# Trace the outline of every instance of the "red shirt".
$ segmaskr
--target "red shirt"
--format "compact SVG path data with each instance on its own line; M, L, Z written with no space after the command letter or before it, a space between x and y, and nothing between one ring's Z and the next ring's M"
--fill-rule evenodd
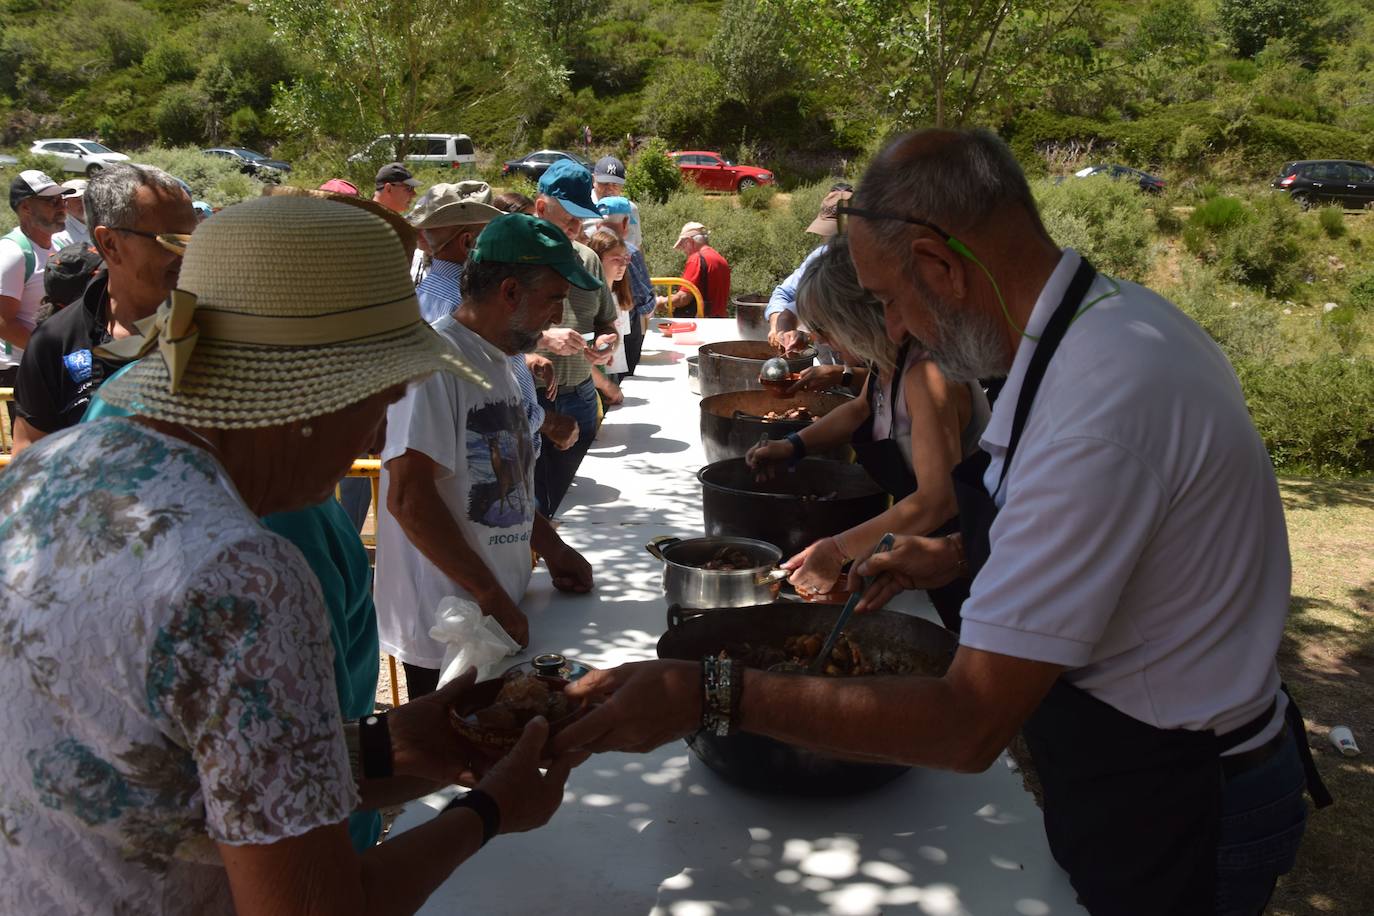
M730 268L728 262L714 249L708 245L700 248L698 252L688 257L683 272L683 278L692 283L699 289L704 299L705 317L726 317L730 294Z

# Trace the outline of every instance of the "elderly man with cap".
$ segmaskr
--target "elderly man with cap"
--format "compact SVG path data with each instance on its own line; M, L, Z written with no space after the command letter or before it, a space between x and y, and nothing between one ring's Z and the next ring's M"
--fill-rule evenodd
M809 342L804 333L798 330L797 290L808 266L822 253L826 242L838 233L837 207L852 198L853 189L847 182L836 182L825 196L819 213L805 231L820 236L823 240L782 283L775 288L765 309L765 316L769 326L769 343L786 353L804 347Z
M375 191L372 200L397 213L404 213L410 206L417 193L417 189L420 183L405 166L398 162L385 164L378 172L375 179Z
M554 364L557 395L551 400L541 395L541 404L548 410L573 417L578 427L578 439L572 447L562 450L545 441L536 467L536 492L540 511L550 518L556 514L597 431L598 401L592 366L611 363L619 337L615 330L617 307L609 288L600 282L604 274L598 255L581 242L583 220L601 218L591 199L592 175L586 168L566 158L553 164L540 178L534 212L561 228L571 243L577 258L585 272L597 279L599 286L593 289L573 287L569 291L560 326L546 333L539 346ZM592 335L591 346L584 339L584 335Z
M626 169L624 163L617 157L608 155L598 160L595 165L593 173L593 199L599 208L601 203L609 198L617 198L625 200L629 206L625 230L620 233L622 238L635 248L642 248L642 232L639 209L635 203L624 196L624 186L626 182Z
M534 496L534 456L519 388L510 370L510 357L533 350L549 323L562 316L569 287L595 291L601 281L586 272L563 232L548 222L522 214L506 214L492 220L473 245L463 276L462 305L433 326L463 360L478 369L491 384L486 389L449 376L434 376L412 388L389 410L380 497L386 510L379 519L376 598L382 649L403 660L411 697L435 689L446 647L429 636L440 602L451 595L470 600L522 645L529 643L529 624L519 606L531 577L530 548L544 558L557 589L583 592L592 588L591 566L565 543L536 507Z
M62 187L73 192L64 198L67 219L65 229L54 235L52 249L56 251L69 245L92 242L90 231L87 225L84 203L84 195L89 182L84 179L72 179L62 183Z
M9 205L18 217L18 226L0 238L0 345L0 387L13 387L24 350L36 325L36 317L44 295L43 275L49 257L55 246L53 237L64 229L66 222L64 199L74 192L59 185L40 170L24 170L14 178L9 188ZM16 412L11 401L7 406L13 422Z
M683 225L674 247L687 255L682 274L683 278L694 285L701 294L706 317L719 318L727 316L730 293L730 266L724 257L709 244L709 231L702 223L689 221ZM674 314L694 313L695 301L688 290L680 289L670 297L658 297L658 304L669 307Z
M878 576L857 610L875 608L901 588L937 586L973 573L956 656L943 677L808 679L744 669L730 661L654 662L591 674L572 694L614 693L610 700L555 741L554 748L645 749L709 724L723 734L737 729L858 757L967 771L987 769L1018 732L1024 733L1040 779L1049 847L1093 916L1259 916L1280 876L1293 866L1307 816L1304 787L1319 805L1331 802L1312 763L1301 715L1282 688L1276 658L1289 608L1291 568L1283 508L1271 463L1231 366L1209 336L1174 305L1141 286L1099 274L1085 258L1049 237L1021 168L1004 142L986 131L925 130L896 139L874 159L846 216L858 279L952 379L1008 378L976 453L953 471L962 532L942 537L901 537L893 551L858 564L851 578Z
M33 335L16 379L14 452L18 453L44 436L78 423L93 393L120 363L92 354L100 345L136 334L135 323L153 315L175 285L181 264L180 250L157 237L163 234L192 234L198 222L183 186L167 172L148 166L120 163L106 167L89 182L84 198L94 244L106 263L106 272L96 275L81 297L43 324Z
M486 182L478 181L434 184L416 203L408 218L431 257L431 266L417 287L416 293L421 305L422 316L432 324L453 312L461 302L461 281L465 263L478 235L488 223L503 212L491 206L491 191Z

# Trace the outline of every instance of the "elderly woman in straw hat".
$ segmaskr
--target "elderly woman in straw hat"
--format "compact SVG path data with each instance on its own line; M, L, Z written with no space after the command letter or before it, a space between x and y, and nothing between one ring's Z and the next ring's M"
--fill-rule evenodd
M344 822L363 794L395 801L461 775L463 755L444 735L444 711L434 702L393 723L394 754L381 722L364 726L360 767L346 742L334 689L327 628L318 585L296 549L258 524L257 516L312 505L327 497L408 382L436 371L471 374L419 317L400 238L387 222L361 209L323 200L283 197L240 203L203 225L187 248L180 287L146 330L147 357L105 387L103 397L135 415L69 428L31 448L0 477L0 684L15 699L0 711L0 831L7 843L0 912L321 913L413 911L450 872L495 833L536 828L557 808L572 759L559 759L543 776L537 766L548 726L536 718L512 753L492 767L463 805L361 857L351 849Z

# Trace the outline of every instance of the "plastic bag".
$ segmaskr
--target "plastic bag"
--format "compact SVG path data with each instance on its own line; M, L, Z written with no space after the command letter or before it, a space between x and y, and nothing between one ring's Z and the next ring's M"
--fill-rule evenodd
M495 619L483 615L479 607L472 601L451 596L441 601L436 614L436 625L430 629L430 637L446 645L439 683L443 685L470 667L476 667L478 682L495 676L497 666L503 659L520 651L519 643L509 636Z

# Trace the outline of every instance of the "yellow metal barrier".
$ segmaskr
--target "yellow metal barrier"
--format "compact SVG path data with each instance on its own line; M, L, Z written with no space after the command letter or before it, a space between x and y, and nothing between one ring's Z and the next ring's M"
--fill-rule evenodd
M683 278L676 277L674 278L651 278L650 282L654 287L661 286L667 287L670 300L675 288L684 289L690 293L695 301L696 307L696 317L705 318L704 300L700 290L693 284ZM670 306L668 316L672 318Z

